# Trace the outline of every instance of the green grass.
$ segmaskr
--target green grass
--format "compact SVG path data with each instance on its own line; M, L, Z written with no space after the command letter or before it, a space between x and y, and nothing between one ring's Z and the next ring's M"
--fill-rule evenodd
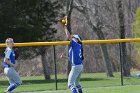
M118 87L106 87L94 88L84 89L84 93L139 93L140 86L126 86L120 87L122 86ZM66 90L62 91L56 91L46 92L42 92L45 93L71 93L71 91L69 90ZM40 93L39 91L38 93Z
M137 88L140 88L140 86L134 86L118 87L114 87L115 86L119 86L121 85L120 80L120 73L114 73L115 77L110 78L106 77L106 74L102 73L94 73L90 74L82 74L81 81L81 85L83 86L85 93L93 93L94 90L94 93L105 93L106 90L108 93L126 93L127 91L127 87L131 92L131 87L133 88L133 93L134 93L134 90L137 91ZM24 77L22 78L23 82L23 85L22 85L13 92L19 92L36 91L42 91L51 90L55 90L55 83L54 76L51 76L52 80L44 80L44 77L42 76L38 76L34 77ZM67 90L68 89L67 84L67 76L65 75L58 75L58 89L61 90L65 90L65 91L50 92L53 93L71 93L70 90ZM124 84L127 85L135 85L140 84L140 82L139 77L131 77L129 78L125 78L124 80ZM6 79L2 78L1 80L0 78L0 93L6 89L8 85L8 81ZM110 88L105 88L105 87L109 87ZM119 91L121 92L116 92ZM113 87L111 87L112 85ZM47 93L49 93L48 91ZM136 91L135 93L137 93Z

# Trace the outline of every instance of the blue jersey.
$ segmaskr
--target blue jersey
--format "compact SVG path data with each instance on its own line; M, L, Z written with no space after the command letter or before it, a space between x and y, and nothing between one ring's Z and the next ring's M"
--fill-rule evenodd
M3 58L7 58L11 63L16 64L15 59L15 54L13 49L7 48L6 47L5 53L5 57ZM3 63L3 67L12 67L10 65L5 62Z
M73 39L72 41L71 39L69 52L70 60L71 65L78 65L82 64L82 45L78 43Z

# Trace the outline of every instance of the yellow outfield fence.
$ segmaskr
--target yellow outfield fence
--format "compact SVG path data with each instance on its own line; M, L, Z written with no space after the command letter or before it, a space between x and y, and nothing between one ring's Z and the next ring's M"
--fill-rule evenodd
M140 38L130 38L128 39L117 39L103 40L83 40L82 43L85 44L109 44L116 43L131 42L140 42ZM54 42L34 42L20 43L15 43L14 46L17 47L28 47L33 46L31 47L36 46L44 46L59 45L67 45L71 42L69 41L56 41ZM0 48L7 46L3 43L4 44L0 44Z

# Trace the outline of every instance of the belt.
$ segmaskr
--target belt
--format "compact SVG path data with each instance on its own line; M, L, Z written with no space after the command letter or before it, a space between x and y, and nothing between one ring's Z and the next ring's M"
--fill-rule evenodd
M82 63L80 64L71 64L71 66L83 65Z

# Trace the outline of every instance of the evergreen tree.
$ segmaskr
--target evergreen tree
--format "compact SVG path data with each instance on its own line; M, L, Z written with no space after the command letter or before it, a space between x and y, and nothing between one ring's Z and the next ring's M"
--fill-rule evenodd
M57 19L60 13L60 9L62 8L62 5L60 1L58 0L0 0L1 4L0 2L0 43L4 43L6 38L10 37L14 38L14 41L17 42L25 42L44 41L51 41L54 37L55 32L56 34L56 29L52 26L55 25L57 23ZM45 79L50 79L50 75L47 62L46 53L47 48L45 47L42 47L38 48L30 48L30 51L29 48L20 48L20 50L24 51L20 54L22 55L22 53L27 57L31 57L31 55L34 56L41 55L42 60L43 68Z

